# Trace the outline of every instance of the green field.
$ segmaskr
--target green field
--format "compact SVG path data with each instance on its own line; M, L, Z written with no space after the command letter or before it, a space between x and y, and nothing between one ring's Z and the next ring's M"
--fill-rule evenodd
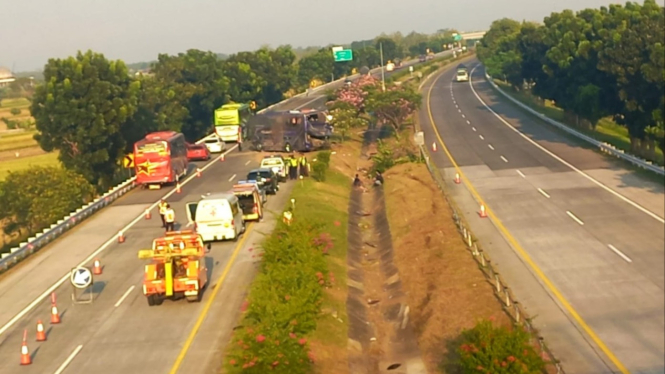
M19 108L26 108L30 106L30 102L28 99L24 98L17 98L15 99L4 99L0 100L0 110L4 109Z
M61 166L57 158L58 156L57 152L53 152L36 156L13 159L0 162L0 181L5 179L9 172L25 170L37 166Z
M34 139L34 135L37 131L25 131L25 132L2 134L0 136L0 152L5 151L17 150L27 148L34 147L38 147L37 143Z
M494 82L503 90L511 96L526 105L550 118L567 125L579 132L583 133L599 141L608 143L626 152L631 152L630 140L627 128L616 123L608 118L601 119L594 130L584 129L571 124L565 119L563 110L555 106L548 100L542 101L528 93L515 91L512 87L504 82L495 79ZM651 161L660 165L664 165L664 158L662 150L656 148L656 159Z

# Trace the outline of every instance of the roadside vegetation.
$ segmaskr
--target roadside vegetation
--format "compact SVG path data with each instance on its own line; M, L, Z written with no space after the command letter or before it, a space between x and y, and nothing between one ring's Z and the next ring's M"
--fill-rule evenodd
M665 29L665 10L653 0L645 0L643 4L628 2L625 6L614 4L598 9L586 9L575 13L569 10L547 16L542 24L504 19L496 20L477 47L478 56L490 75L513 96L536 110L595 138L630 153L662 165L665 146L665 79L662 73L665 69L664 49Z
M325 82L345 76L366 67L373 68L380 65L379 45L383 46L385 60L392 60L432 52L439 52L452 41L453 30L441 30L433 35L414 33L404 36L399 33L351 43L350 47L354 49L354 61L335 63L329 47L311 49L298 56L290 46L260 49L256 51L225 55L193 49L177 55L160 54L154 63L134 64L132 71L122 60L109 60L102 54L89 50L68 58L49 60L42 74L44 83L40 84L27 77L19 79L8 88L0 89L0 180L13 172L18 180L33 181L30 169L34 166L59 166L82 177L82 183L100 193L127 178L120 161L131 150L132 144L151 131L172 130L182 132L190 142L200 138L210 132L210 119L215 109L228 101L243 102L255 101L259 108L271 105L302 91L316 81ZM30 230L3 230L1 253L33 234ZM14 218L4 209L0 214L0 227ZM0 182L0 205L4 204L4 184Z

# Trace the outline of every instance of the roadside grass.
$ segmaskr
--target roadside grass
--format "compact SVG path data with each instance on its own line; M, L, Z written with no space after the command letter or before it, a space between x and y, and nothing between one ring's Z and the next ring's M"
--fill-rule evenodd
M41 166L47 167L48 166L55 166L59 168L60 164L57 151L36 156L8 160L0 162L0 181L4 180L9 173L28 169L32 167Z
M601 119L594 130L584 129L571 123L565 118L563 110L555 106L551 101L538 98L528 92L518 91L514 90L509 84L494 78L494 82L503 90L522 103L552 119L567 125L575 130L602 142L610 144L617 148L627 152L631 151L628 129L616 123L608 118ZM655 151L657 158L651 161L663 166L665 158L662 151L658 147ZM571 136L567 133L566 136Z
M331 168L327 173L325 182L319 183L310 178L299 181L292 193L292 198L295 199L297 219L320 222L324 225L323 231L329 233L334 244L327 257L329 270L334 275L335 283L325 291L325 295L321 307L322 312L318 321L316 329L310 336L310 344L315 356L314 373L329 374L342 373L348 371L347 356L347 336L348 324L345 305L347 292L346 277L347 231L348 219L347 210L351 185L349 177Z
M34 135L37 131L27 131L25 132L12 133L4 134L0 135L0 152L5 151L15 150L33 147L37 147L38 145L34 139Z
M0 109L9 108L9 109L14 108L26 108L30 106L30 102L28 99L24 98L16 98L12 99L4 99L0 100Z

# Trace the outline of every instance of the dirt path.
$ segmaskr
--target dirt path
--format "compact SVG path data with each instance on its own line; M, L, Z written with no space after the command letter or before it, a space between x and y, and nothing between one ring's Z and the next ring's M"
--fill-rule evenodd
M409 321L410 308L407 304L397 268L393 262L393 249L391 233L386 213L383 189L369 186L369 182L365 182L368 189L358 188L352 191L349 204L348 255L348 276L349 295L347 301L347 312L350 318L349 331L349 368L351 373L366 374L392 373L409 374L423 374L427 373L418 348L416 336ZM378 131L370 130L366 134L361 156L359 173L370 167L370 159Z

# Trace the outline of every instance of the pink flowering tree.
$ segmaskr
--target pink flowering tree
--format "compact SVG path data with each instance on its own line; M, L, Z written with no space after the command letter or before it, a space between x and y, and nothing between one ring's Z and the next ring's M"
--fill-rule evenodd
M343 87L337 91L337 102L341 104L346 104L359 112L363 112L365 107L365 101L372 89L376 88L378 85L378 80L368 75L363 75L349 85Z
M379 124L390 124L395 131L396 138L399 138L399 132L406 119L420 107L422 98L420 94L409 88L395 87L391 87L384 92L380 90L375 90L367 97L365 106L368 111L373 112L376 117Z

